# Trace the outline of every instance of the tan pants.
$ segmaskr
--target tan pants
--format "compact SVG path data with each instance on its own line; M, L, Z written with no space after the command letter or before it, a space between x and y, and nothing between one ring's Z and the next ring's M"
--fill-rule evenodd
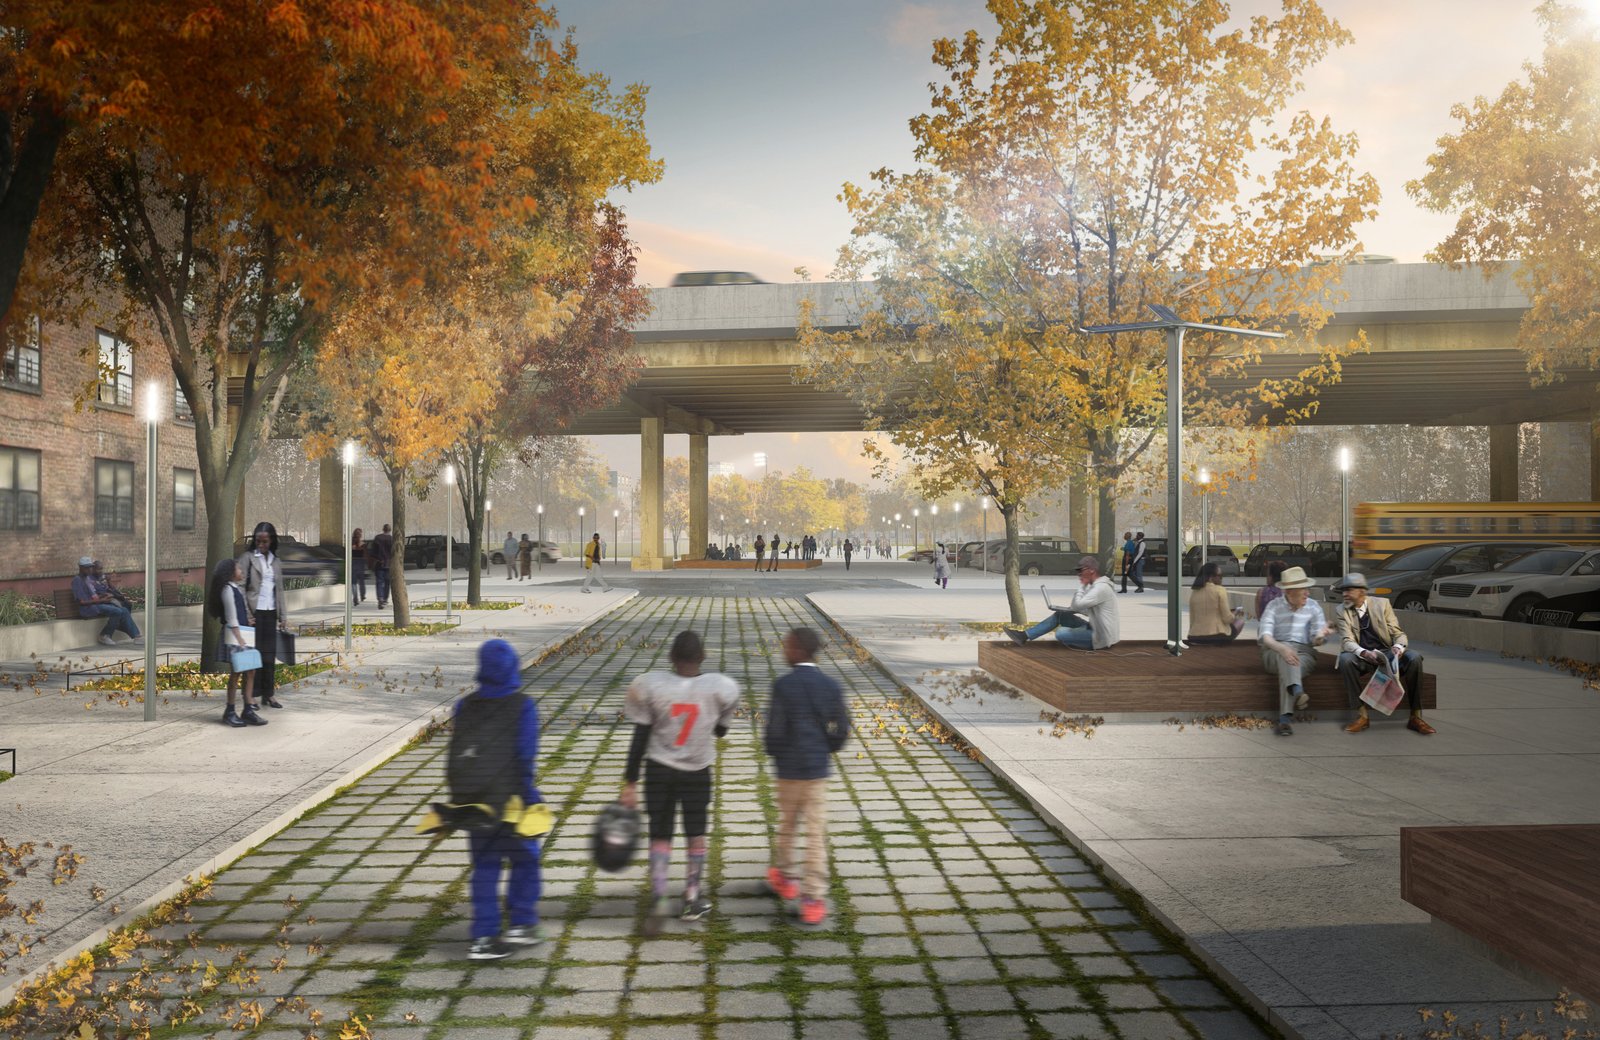
M826 835L826 794L827 782L826 778L813 780L777 780L778 791L779 821L777 840L771 864L787 876L792 876L793 848L797 827L803 819L806 832L806 846L803 874L800 879L801 894L807 899L823 899L828 887Z

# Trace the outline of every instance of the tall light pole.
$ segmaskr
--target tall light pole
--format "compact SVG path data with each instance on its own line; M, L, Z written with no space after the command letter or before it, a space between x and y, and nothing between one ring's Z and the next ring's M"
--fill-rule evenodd
M343 446L342 457L344 468L343 522L346 595L345 600L344 633L344 645L347 653L352 650L353 602L355 587L352 579L353 567L353 555L351 521L352 482L357 453L354 441L346 441Z
M619 537L620 509L613 509L614 526L614 533L612 553L613 565L616 565L619 554Z
M156 721L157 661L157 553L156 549L158 428L162 415L162 386L152 381L146 387L143 415L147 428L145 539L145 666L144 719L148 722Z
M489 539L492 538L493 531L492 516L492 499L485 499L483 531L480 537L480 541L486 548L490 543Z
M902 514L896 512L894 515L895 526L894 531L894 556L898 560L900 553L900 536Z
M983 526L982 534L983 542L982 556L983 562L983 573L987 576L987 514L991 500L986 496L980 496L980 509L982 514Z
M453 615L453 502L455 482L455 468L453 464L446 464L444 471L444 479L446 487L445 507L446 521L445 569L446 573L446 620Z
M1341 447L1339 451L1339 460L1341 495L1340 520L1340 535L1342 570L1341 575L1350 574L1350 555L1349 532L1350 522L1349 487L1349 475L1351 460L1351 453L1349 447Z
M1170 307L1149 303L1148 308L1157 316L1157 321L1111 324L1085 327L1078 330L1086 334L1112 334L1124 332L1163 331L1167 339L1167 469L1168 591L1167 600L1168 628L1167 651L1176 657L1185 647L1182 641L1182 606L1177 591L1173 560L1181 561L1175 566L1180 572L1183 553L1182 450L1183 426L1183 338L1186 330L1209 331L1249 337L1285 339L1284 333L1183 321Z
M583 521L586 514L585 507L581 506L578 509L578 537L577 541L580 564L585 551L584 538L584 528Z
M913 552L917 551L920 547L920 535L919 528L920 508L913 508L913 515L914 519L913 528Z
M538 504L536 510L538 521L538 537L539 541L535 548L534 554L536 558L538 571L542 572L543 543L545 539L544 518L544 508L542 504Z
M1209 487L1211 480L1208 468L1200 468L1198 477L1202 490L1201 550L1198 574L1208 561L1209 545Z

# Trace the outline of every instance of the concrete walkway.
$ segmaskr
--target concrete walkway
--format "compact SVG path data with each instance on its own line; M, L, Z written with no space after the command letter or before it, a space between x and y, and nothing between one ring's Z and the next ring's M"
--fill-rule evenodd
M128 921L136 909L175 892L186 876L215 871L394 752L473 684L476 648L487 637L502 636L530 660L636 595L630 590L587 596L573 588L500 581L485 582L484 596L527 596L528 606L506 611L461 611L461 627L427 638L359 638L346 666L280 688L281 711L262 709L267 728L228 729L219 723L224 693L172 692L160 698L158 722L144 723L142 699L67 689L57 661L0 663L0 745L17 747L19 774L0 786L0 837L12 844L53 842L85 857L75 882L55 888L46 869L54 851L7 895L19 906L40 898L46 905L38 927L21 929L40 938L28 955L10 958L0 979L0 1006L25 974L101 938L111 926ZM75 668L136 657L142 670L142 649L94 646L70 655ZM200 632L191 630L161 641L159 650L198 655ZM300 653L343 648L343 638L301 638ZM413 603L443 596L442 581L413 584ZM306 611L297 623L341 613L338 606ZM382 619L370 598L361 617ZM438 613L415 614L416 620L438 620ZM90 886L104 891L97 902Z
M1546 667L1469 651L1418 646L1440 678L1440 709L1429 714L1439 733L1426 739L1403 729L1403 713L1359 736L1342 733L1340 719L1297 723L1293 738L1278 738L1267 729L1128 722L1101 724L1089 738L1042 717L1043 702L960 678L976 667L976 641L998 637L964 628L962 620L999 621L1007 616L998 581L966 577L945 593L931 588L818 592L809 598L981 752L991 767L1070 833L1076 845L1134 889L1286 1033L1316 1040L1375 1038L1419 1029L1418 1008L1450 1009L1466 1023L1549 1010L1554 985L1524 979L1499 966L1399 899L1398 831L1406 825L1595 822L1600 810L1600 693ZM1158 639L1165 633L1164 592L1122 596L1124 639ZM1028 597L1032 616L1043 616L1037 589Z

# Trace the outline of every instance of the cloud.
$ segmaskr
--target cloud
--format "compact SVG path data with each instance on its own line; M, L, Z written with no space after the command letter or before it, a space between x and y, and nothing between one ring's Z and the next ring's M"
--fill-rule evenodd
M925 55L930 53L932 41L941 37L961 37L968 29L977 28L981 33L990 21L979 3L949 4L904 3L889 16L885 28L886 37L893 46Z

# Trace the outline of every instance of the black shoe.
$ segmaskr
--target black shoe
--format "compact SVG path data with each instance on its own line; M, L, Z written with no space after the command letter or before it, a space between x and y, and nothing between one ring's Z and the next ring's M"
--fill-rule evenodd
M1019 645L1024 645L1028 642L1028 638L1023 632L1013 629L1004 629L1005 634L1015 643Z
M238 728L246 726L247 722L241 719L232 705L228 705L222 717L222 722L226 725L234 728Z
M260 717L254 705L247 706L241 717L242 720L241 725L257 726L264 726L268 724L267 720Z
M269 696L260 700L260 704L271 708L278 709L284 706L277 700L275 696Z
M468 955L469 960L499 960L510 956L513 952L511 948L503 943L497 937L485 937L472 941Z
M1275 733L1279 736L1293 736L1293 730L1289 716L1282 716L1275 727Z

